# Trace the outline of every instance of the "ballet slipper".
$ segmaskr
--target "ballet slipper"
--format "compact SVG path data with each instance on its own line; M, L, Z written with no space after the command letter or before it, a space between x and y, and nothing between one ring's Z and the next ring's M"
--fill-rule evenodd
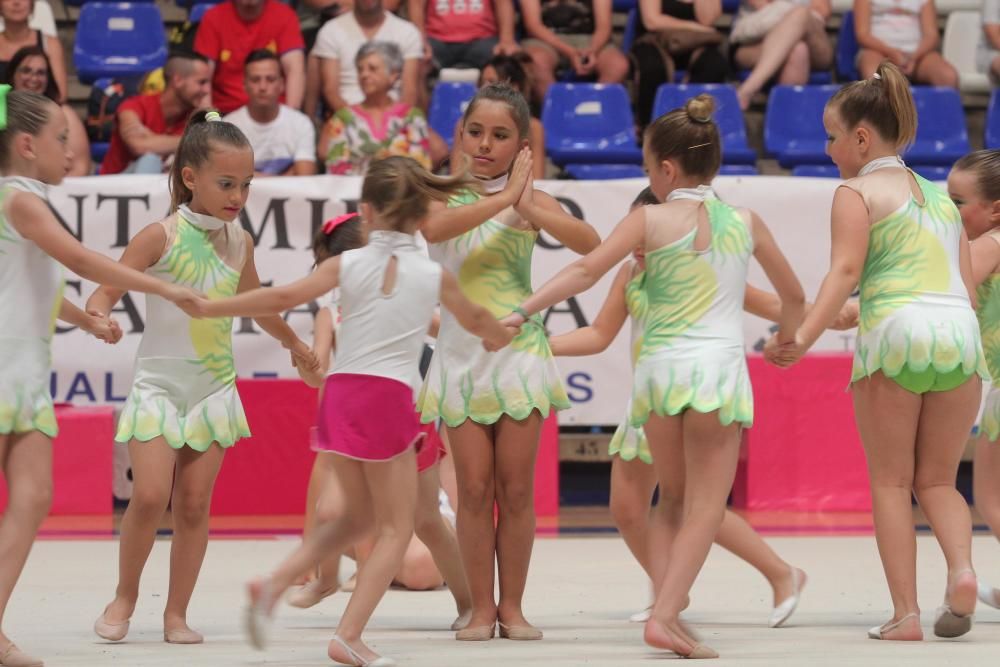
M807 578L804 572L796 568L791 568L793 590L792 595L785 599L774 608L769 619L769 628L779 628L791 617L797 608L800 598L802 589L804 588Z
M344 582L344 583L340 585L340 590L344 592L353 592L355 589L357 581L356 578L358 575L354 574Z
M314 606L327 597L332 595L338 591L338 586L335 585L322 591L320 580L314 579L289 594L287 598L287 603L291 606L304 609L309 608Z
M126 636L128 632L130 624L130 619L120 623L110 623L106 621L106 613L111 604L109 604L94 624L94 632L100 637L108 641L115 642L123 640Z
M272 621L272 604L273 596L268 579L257 579L250 582L247 586L247 591L250 599L244 615L244 624L250 644L257 650L264 650L268 642L270 629Z
M628 620L631 623L643 623L647 622L650 618L652 613L653 606L652 605L641 611L631 615Z
M494 638L496 630L496 624L494 624L472 627L466 627L456 632L455 639L458 641L488 641Z
M966 569L956 573L954 584L950 585L944 604L937 609L934 626L934 634L939 637L946 638L953 638L961 636L969 632L972 628L978 589L975 573L971 570Z
M367 660L354 651L339 635L334 634L332 639L328 646L328 655L330 659L339 664L350 665L357 667L395 667L398 663L394 660L384 656L379 656L372 660Z
M164 629L164 642L172 644L200 644L204 642L204 636L200 633L189 628L179 628L175 629Z
M685 642L691 647L686 652L676 640L670 636L670 631L655 618L650 618L644 628L644 640L647 645L673 652L683 658L696 659L711 659L718 658L719 654L709 647L699 642Z
M1000 590L993 588L989 585L981 583L978 586L978 596L980 601L989 606L995 609L1000 609Z
M868 637L876 640L899 641L921 641L923 637L922 631L919 626L919 615L916 613L909 613L897 621L893 622L889 622L881 626L877 626L868 630ZM917 632L910 635L893 638L888 638L888 634L898 629L911 619L917 620Z
M0 654L0 666L5 667L44 667L44 663L39 659L29 655L20 650L15 644L9 643L5 649Z
M543 639L543 632L540 630L530 625L525 625L509 626L501 622L499 624L500 631L499 632L501 638L517 641L534 641Z
M468 609L467 611L461 612L451 626L451 631L458 631L467 627L471 619L472 614L472 610Z

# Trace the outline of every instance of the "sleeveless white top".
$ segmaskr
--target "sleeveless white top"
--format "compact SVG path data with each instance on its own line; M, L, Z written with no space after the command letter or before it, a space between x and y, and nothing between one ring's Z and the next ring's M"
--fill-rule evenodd
M419 362L425 336L440 298L441 266L428 258L411 234L379 230L370 233L367 246L341 253L338 303L342 318L337 331L337 353L331 375L347 373L378 376L399 381L416 390L420 385ZM397 258L397 272L394 287L388 295L383 292L386 273L391 257Z

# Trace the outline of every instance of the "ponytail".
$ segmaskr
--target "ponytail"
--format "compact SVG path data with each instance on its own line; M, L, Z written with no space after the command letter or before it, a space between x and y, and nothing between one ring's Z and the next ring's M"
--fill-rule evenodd
M244 148L252 150L250 143L240 129L231 123L222 120L218 111L208 109L195 111L190 117L179 143L169 175L169 187L171 198L171 212L176 211L179 206L191 201L193 194L184 182L182 172L184 167L198 167L205 163L216 143L239 149Z
M872 78L852 83L840 89L830 100L828 107L837 109L840 117L848 128L855 128L862 122L868 122L883 139L894 144L897 149L903 148L913 143L917 128L917 115L908 79L890 60L883 60Z
M393 229L400 230L409 222L420 221L427 216L431 200L444 202L465 191L479 191L478 183L464 171L448 176L439 176L430 173L409 157L394 156L373 162L366 175L361 190L361 201L371 204L380 215Z

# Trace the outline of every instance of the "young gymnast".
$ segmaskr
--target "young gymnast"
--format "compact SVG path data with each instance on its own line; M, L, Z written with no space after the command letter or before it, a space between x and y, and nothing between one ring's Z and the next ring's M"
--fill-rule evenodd
M0 257L0 311L6 323L0 341L0 463L8 488L8 504L0 521L0 623L40 525L48 511L52 492L52 440L58 432L50 390L51 347L56 318L77 326L107 342L115 342L122 335L116 324L104 315L82 311L63 298L63 266L85 279L143 292L174 302L195 297L193 292L132 270L82 246L59 222L47 204L47 187L61 183L74 158L67 144L67 123L60 108L44 96L27 92L11 92L10 86L0 86ZM21 651L7 636L0 631L0 665L7 667L41 667L42 661Z
M922 640L916 582L916 544L911 498L915 495L944 553L948 569L945 600L935 616L934 634L952 638L970 631L978 592L971 560L971 519L968 505L955 486L958 466L980 404L981 378L988 378L972 296L974 291L968 243L958 211L945 192L906 168L897 153L915 137L917 117L908 81L896 66L884 60L873 78L849 84L831 98L822 118L828 134L827 152L847 180L836 190L831 216L832 238L831 266L812 309L791 343L781 346L772 340L766 353L784 366L808 350L860 282L861 313L851 383L857 424L867 457L873 504L875 534L894 608L891 620L868 631L872 639Z
M493 638L499 621L501 636L517 640L541 640L542 632L528 623L521 608L535 531L534 498L534 465L543 419L553 410L570 406L539 318L532 320L506 349L488 354L475 337L463 332L452 316L444 312L436 347L418 404L424 423L440 419L446 424L458 482L458 538L474 604L469 626L455 634L457 640L484 641ZM436 204L420 230L431 245L431 256L457 275L465 295L497 316L504 315L531 292L531 254L541 230L575 252L587 252L598 244L599 236L589 225L565 213L555 198L534 189L532 178L526 184L508 176L515 161L532 158L528 143L530 114L523 96L504 83L482 87L467 107L462 126L461 146L475 176L484 183L485 196L466 192L445 204ZM499 603L494 599L494 565L499 566Z
M232 351L232 319L194 320L155 297L146 299L146 326L137 355L134 383L121 413L115 440L128 443L135 489L122 521L118 584L115 596L95 622L94 633L110 642L125 639L138 596L140 578L154 542L158 525L169 503L174 526L171 550L169 590L164 611L164 642L185 644L202 643L203 636L188 626L186 614L207 547L209 510L213 486L227 448L251 433L235 386L236 373ZM170 176L172 211L168 217L145 228L131 240L120 260L122 264L217 298L256 288L260 283L253 259L253 241L237 220L247 198L253 173L253 153L242 132L212 110L194 113L180 142ZM291 351L296 362L311 367L318 365L311 352L279 316L256 319L259 325ZM108 314L124 293L118 288L103 285L88 300L87 309Z
M708 184L717 173L721 160L719 129L712 120L713 97L701 95L653 122L645 132L643 152L652 190L665 204L641 207L626 216L598 248L559 273L503 320L510 326L522 326L532 314L587 289L637 247L643 247L646 266L643 289L647 299L642 346L636 363L630 425L645 428L658 478L661 502L670 518L672 543L658 555L667 561L652 614L645 627L646 643L688 657L717 657L717 653L697 641L678 619L691 587L722 524L738 458L741 427L752 424L752 397L744 350L742 310L749 257L755 255L781 298L779 337L790 339L801 318L805 302L800 284L761 219L750 211L734 208L718 200Z
M961 216L965 231L971 242L970 251L973 281L977 288L977 312L986 362L993 382L988 393L975 444L973 489L976 508L996 537L1000 538L1000 385L1000 266L1000 155L999 150L982 150L968 154L956 162L948 177L948 191ZM993 608L1000 608L1000 590L980 581L978 586L979 600Z
M422 427L423 437L417 448L418 496L414 526L414 535L395 580L422 589L437 587L446 582L456 602L458 615L452 630L463 628L471 609L471 601L453 526L441 515L439 499L441 484L438 472L439 461L445 450L433 424ZM312 244L316 265L350 250L362 247L367 241L367 228L355 213L328 220L319 230ZM300 369L300 376L312 386L322 389L336 345L336 336L342 320L342 312L334 292L317 314L313 349L320 362L320 368L315 371ZM328 554L320 566L318 576L288 596L289 605L301 608L311 607L338 590L340 551ZM310 480L310 520L315 521L315 505L326 486L337 483L332 454L319 450ZM359 568L371 552L372 538L367 536L352 549ZM425 552L430 556L431 562L426 564ZM428 574L428 567L437 571Z
M343 320L338 332L337 358L325 385L318 427L317 446L332 453L338 484L326 487L317 510L320 523L307 538L269 577L251 582L248 630L254 646L264 646L265 626L278 596L330 553L344 550L375 527L376 541L372 553L359 572L356 588L328 647L329 658L344 664L382 666L396 663L376 654L361 641L361 633L399 568L413 532L417 485L414 445L422 431L413 408L413 389L419 382L418 360L436 305L440 302L466 330L495 344L508 344L512 335L485 308L473 304L463 294L456 277L426 256L413 237L428 212L430 201L446 201L472 185L464 175L440 177L429 174L409 158L393 157L373 163L362 185L360 211L370 228L368 244L322 262L310 276L287 286L259 290L229 299L200 302L199 311L206 316L255 315L280 312L338 288ZM523 186L531 169L530 156L522 155L515 165L513 178Z
M630 551L656 586L662 577L664 560L652 556L669 543L670 538L662 534L671 528L666 504L650 508L657 481L649 445L643 430L631 426L628 419L632 404L626 408L626 417L616 430L609 445L609 453L612 457L610 507L613 519ZM601 309L591 325L549 339L554 356L579 356L597 354L605 350L614 340L627 318L631 320L631 352L634 365L642 346L643 323L647 302L645 291L645 261L643 247L633 250L633 259L622 266ZM727 510L716 538L717 543L755 567L766 577L774 592L774 606L768 622L770 627L781 627L795 611L806 579L805 573L782 560L759 536L741 516ZM744 305L745 311L776 322L780 317L781 301L775 296L747 284ZM853 304L848 304L832 328L845 329L856 326L857 310ZM648 186L637 197L630 208L660 203ZM651 608L630 617L632 622L647 622Z

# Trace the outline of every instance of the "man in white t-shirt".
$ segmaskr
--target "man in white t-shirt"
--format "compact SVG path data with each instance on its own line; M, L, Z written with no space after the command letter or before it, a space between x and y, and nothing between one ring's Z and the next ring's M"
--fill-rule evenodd
M306 115L279 102L284 90L284 80L279 57L271 50L261 49L250 53L246 60L244 68L244 84L248 97L248 103L225 116L224 120L232 123L241 129L247 137L254 151L255 171L261 175L312 175L316 173L316 147L315 128Z
M422 79L421 65L425 55L423 36L415 25L385 10L382 0L355 0L353 11L329 21L320 29L311 56L319 60L322 97L328 109L333 111L362 102L364 95L359 85L354 57L364 43L375 40L395 43L399 47L404 59L404 66L396 96L402 102L413 105L418 103Z

